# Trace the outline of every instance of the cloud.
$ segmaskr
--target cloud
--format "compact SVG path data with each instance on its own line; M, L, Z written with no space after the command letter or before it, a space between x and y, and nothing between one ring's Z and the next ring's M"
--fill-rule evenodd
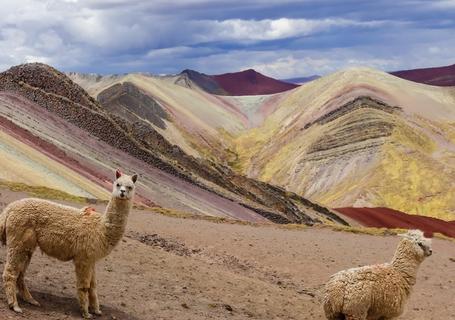
M263 41L283 39L294 37L305 36L328 30L335 27L347 27L351 26L362 27L376 27L387 22L383 21L368 21L364 22L345 19L333 19L333 18L317 20L305 19L295 19L282 18L278 19L250 20L233 19L221 21L200 21L195 23L202 25L208 32L203 33L199 32L195 38L201 42L228 40L247 41Z
M445 0L437 1L439 0L435 0L430 2L427 4L435 8L446 9L451 9L455 8L455 0Z

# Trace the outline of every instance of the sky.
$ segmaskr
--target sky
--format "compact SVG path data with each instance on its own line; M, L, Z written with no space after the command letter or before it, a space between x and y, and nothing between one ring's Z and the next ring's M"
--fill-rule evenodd
M186 69L193 69L208 74L216 74L239 71L251 68L270 76L281 79L318 74L323 75L345 68L356 66L367 66L387 71L455 64L455 0L299 0L128 0L0 0L0 71L24 62L44 62L61 70L104 74L138 72L150 72L156 74L174 74Z

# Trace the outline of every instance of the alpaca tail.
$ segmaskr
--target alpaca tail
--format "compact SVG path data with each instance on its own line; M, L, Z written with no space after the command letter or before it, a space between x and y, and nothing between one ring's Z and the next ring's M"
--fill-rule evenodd
M6 207L2 212L0 215L0 240L3 245L6 245L6 224L7 218L9 211L9 207Z

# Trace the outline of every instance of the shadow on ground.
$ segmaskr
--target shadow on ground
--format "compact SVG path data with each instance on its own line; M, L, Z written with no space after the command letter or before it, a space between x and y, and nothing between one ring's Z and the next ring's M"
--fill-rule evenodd
M59 296L48 293L32 291L32 295L41 303L41 307L33 306L21 301L19 303L24 312L23 314L16 314L8 309L5 296L3 290L0 295L1 299L0 311L0 315L4 316L8 319L35 319L40 319L40 316L46 316L46 319L81 319L77 299L69 297ZM103 315L99 317L94 317L94 319L106 319L139 320L139 319L124 312L110 306L101 305Z

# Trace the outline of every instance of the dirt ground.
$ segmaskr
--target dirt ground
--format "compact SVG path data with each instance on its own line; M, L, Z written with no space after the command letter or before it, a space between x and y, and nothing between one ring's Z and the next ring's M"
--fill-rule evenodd
M174 319L178 320L211 319L325 319L318 298L318 291L331 274L342 269L390 260L399 239L395 236L380 237L312 228L301 230L291 230L265 225L260 226L218 223L200 220L175 218L143 211L134 211L130 217L126 236L112 254L97 265L100 299L104 315L97 319ZM78 304L75 295L75 278L72 264L50 259L37 250L32 260L26 279L35 297L43 305L38 308L22 303L24 315L17 315L8 310L3 290L0 290L0 319L79 319ZM433 243L433 255L424 262L419 272L418 281L402 319L455 319L455 249L455 242L435 239ZM0 189L0 206L25 195ZM0 246L0 269L4 266L5 248Z

